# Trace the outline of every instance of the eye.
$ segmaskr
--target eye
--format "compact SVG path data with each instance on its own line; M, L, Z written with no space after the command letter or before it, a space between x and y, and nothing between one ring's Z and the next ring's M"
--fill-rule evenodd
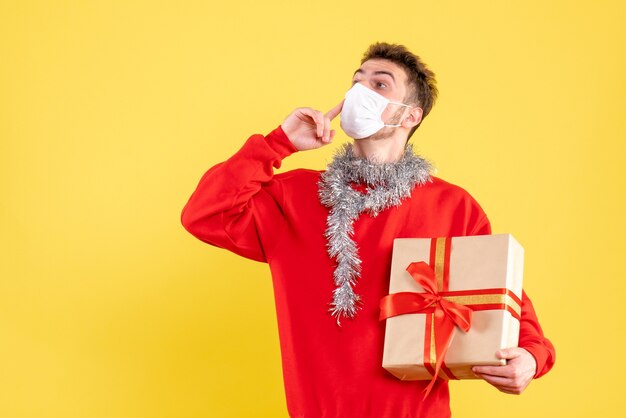
M386 84L385 84L381 82L375 82L376 87L379 88L383 88L387 87Z

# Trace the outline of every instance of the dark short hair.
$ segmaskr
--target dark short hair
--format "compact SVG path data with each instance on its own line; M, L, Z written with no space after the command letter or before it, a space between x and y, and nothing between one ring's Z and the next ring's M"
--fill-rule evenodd
M403 45L380 42L370 45L364 54L360 64L371 59L383 59L388 60L397 64L404 69L407 75L407 87L408 93L405 100L418 105L423 110L422 121L430 112L438 95L438 90L436 86L435 74L426 66L418 56L412 53ZM410 138L421 123L421 121L409 133L408 138Z

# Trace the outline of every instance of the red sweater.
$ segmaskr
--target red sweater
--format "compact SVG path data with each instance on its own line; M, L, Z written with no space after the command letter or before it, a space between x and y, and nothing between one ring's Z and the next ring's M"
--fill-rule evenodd
M491 234L490 223L477 202L463 189L439 179L414 189L412 196L396 207L381 212L376 218L364 213L354 223L354 235L362 262L362 272L354 291L362 297L363 306L354 319L344 319L340 328L328 310L332 299L334 262L328 257L324 233L329 210L318 199L318 182L322 171L298 169L274 175L273 168L279 168L282 159L297 151L280 126L266 136L253 134L236 154L206 171L182 212L182 223L189 232L202 241L228 250L247 258L268 263L272 273L287 404L290 416L296 418L401 418L450 416L448 383L439 379L425 401L421 394L429 381L400 381L381 367L385 324L379 320L379 301L388 291L393 239L400 237L429 237ZM554 362L555 354L552 344L544 336L531 303L524 292L522 300L522 315L519 345L529 351L537 361L537 378L549 371Z

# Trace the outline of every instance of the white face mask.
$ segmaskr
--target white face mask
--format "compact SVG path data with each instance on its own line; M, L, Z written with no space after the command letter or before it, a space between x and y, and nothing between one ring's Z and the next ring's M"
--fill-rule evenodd
M411 108L414 107L401 103L393 102L360 83L356 83L346 94L340 117L340 126L349 137L356 139L362 139L374 134L384 127L397 127L402 124L391 125L385 124L382 119L382 114L389 103Z

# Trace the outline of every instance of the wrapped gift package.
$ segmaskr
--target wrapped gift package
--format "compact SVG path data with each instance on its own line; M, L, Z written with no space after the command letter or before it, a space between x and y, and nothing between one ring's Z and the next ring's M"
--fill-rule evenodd
M401 380L431 380L436 375L443 379L476 379L470 368L476 365L504 365L507 361L495 357L498 349L518 346L521 306L524 250L511 234L432 238L399 238L394 240L389 295L381 300L381 320L386 320L383 360L383 367Z

